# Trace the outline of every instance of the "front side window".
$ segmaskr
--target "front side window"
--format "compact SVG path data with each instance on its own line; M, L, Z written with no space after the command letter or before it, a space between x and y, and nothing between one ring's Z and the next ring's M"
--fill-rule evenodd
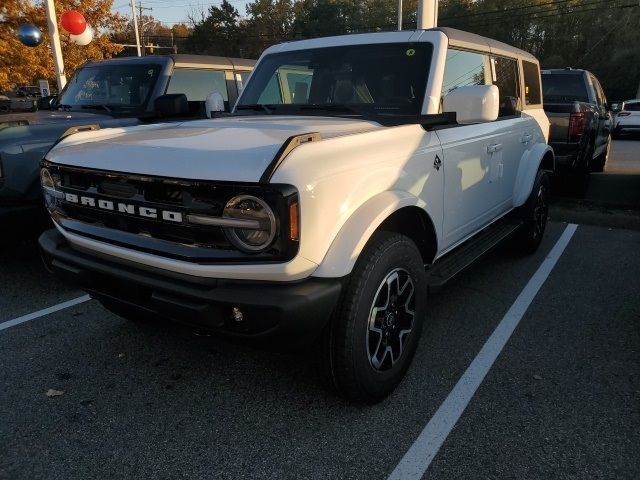
M481 53L450 49L447 53L442 91L442 96L459 87L466 86L484 85L487 84L487 58Z
M166 91L167 94L178 93L183 93L187 96L187 100L193 102L204 102L209 94L216 92L221 94L225 102L229 101L225 77L225 72L206 69L195 69L175 68Z
M521 109L520 100L520 82L518 74L518 69L517 60L508 58L497 57L492 59L493 67L493 84L497 86L499 90L499 117L507 117L516 115Z
M631 111L636 112L640 111L640 102L635 102L633 103L625 103L623 109L621 110L626 111Z
M266 105L271 113L305 113L323 108L337 112L342 108L373 115L420 114L423 103L431 57L432 45L427 43L396 43L372 45L355 45L321 48L286 52L269 55L263 59L253 74L251 82L246 85L237 109L249 108L253 105Z
M538 65L534 63L522 60L524 81L524 90L525 105L538 105L542 103L540 91L540 75Z
M159 64L136 65L126 64L104 64L84 67L78 70L65 88L58 101L60 105L85 108L98 107L108 110L141 109L145 106L155 85L161 69Z

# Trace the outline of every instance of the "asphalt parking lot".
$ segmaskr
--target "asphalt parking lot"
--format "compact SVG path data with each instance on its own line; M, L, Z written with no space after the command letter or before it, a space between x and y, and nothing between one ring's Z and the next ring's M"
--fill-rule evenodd
M0 251L0 437L0 477L9 479L58 478L287 478L388 479L441 406L447 411L450 393L520 298L563 235L577 227L522 315L512 334L443 441L423 475L430 479L485 478L631 478L640 478L640 206L632 196L640 190L640 141L623 140L615 142L613 157L605 173L594 176L585 200L556 197L544 243L536 254L523 258L503 247L494 250L429 299L428 320L414 363L401 387L380 405L365 407L346 403L320 387L311 364L303 354L281 353L230 342L168 324L132 323L111 315L92 299L15 325L6 322L84 295L50 277L41 267L33 241L7 246ZM420 444L414 462L427 455Z

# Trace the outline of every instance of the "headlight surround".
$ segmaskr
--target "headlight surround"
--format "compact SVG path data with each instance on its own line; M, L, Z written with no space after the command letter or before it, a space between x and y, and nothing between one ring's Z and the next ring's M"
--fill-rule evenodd
M64 197L64 193L60 191L55 188L60 185L60 178L56 175L52 175L50 171L46 168L42 168L40 171L40 182L42 187L45 200L47 207L51 207L56 204L56 200Z
M226 235L228 239L234 246L242 251L249 253L257 253L266 250L272 243L275 238L277 230L277 226L275 214L269 205L263 200L257 197L250 195L238 195L229 200L225 206L223 212L223 218L244 221L247 223L247 228L234 227L224 229Z

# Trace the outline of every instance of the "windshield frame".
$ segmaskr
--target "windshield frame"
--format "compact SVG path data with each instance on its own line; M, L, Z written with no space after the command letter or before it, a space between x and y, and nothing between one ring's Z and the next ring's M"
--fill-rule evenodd
M431 41L408 41L396 42L390 41L382 43L361 43L288 50L266 54L256 66L250 80L244 89L233 110L233 115L285 115L351 117L384 118L421 116L429 98L428 93L432 75L435 47ZM378 52L387 47L391 56L394 48L404 51L408 57L416 56L417 66L406 66L399 74L412 73L412 78L405 83L394 79L393 87L408 87L407 104L379 102L380 93L385 90L379 85L371 90L370 79L383 81L381 72L379 77L372 75L374 55L359 65L360 69L356 71L355 53L359 49L369 49L374 52ZM332 97L323 102L313 102L311 98L313 85L309 84L307 95L304 103L298 103L282 98L283 93L292 92L290 85L285 86L279 81L277 96L280 103L259 101L280 69L287 71L292 70L293 62L300 62L302 72L309 64L327 61L322 65L324 73L333 83ZM336 87L336 76L343 74L334 69L340 62L351 65L351 69L347 72L351 77L353 96L357 95L356 83L353 79L358 75L365 77L362 82L367 90L371 101L343 102L333 102Z

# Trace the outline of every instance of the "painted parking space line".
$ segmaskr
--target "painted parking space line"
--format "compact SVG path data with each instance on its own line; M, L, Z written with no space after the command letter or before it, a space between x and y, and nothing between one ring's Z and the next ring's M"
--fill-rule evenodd
M83 296L43 309L0 323L0 331L38 318L50 314L91 300L90 295L83 295Z
M529 281L457 383L390 475L387 480L421 479L446 439L463 413L470 401L499 355L569 243L578 226L574 224L569 224L548 255Z

